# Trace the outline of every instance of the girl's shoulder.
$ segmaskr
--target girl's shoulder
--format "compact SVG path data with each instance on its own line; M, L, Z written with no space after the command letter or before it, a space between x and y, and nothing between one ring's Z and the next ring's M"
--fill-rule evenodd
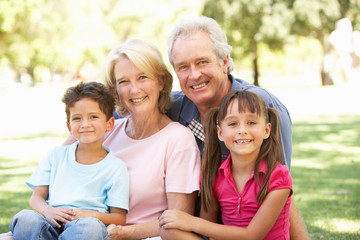
M289 171L286 166L286 165L278 163L277 163L274 169L271 174L271 179L276 178L291 178L290 172Z
M272 173L271 174L270 180L269 191L270 191L283 188L290 188L292 191L292 179L291 175L286 166L286 165L281 164L277 164Z

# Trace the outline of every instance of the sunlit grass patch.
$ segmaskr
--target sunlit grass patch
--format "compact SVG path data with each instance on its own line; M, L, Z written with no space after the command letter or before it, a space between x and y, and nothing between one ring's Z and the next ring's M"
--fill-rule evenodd
M294 185L294 201L300 209L306 223L311 239L360 239L359 221L360 217L360 147L359 143L360 129L360 118L357 116L344 116L342 117L336 117L337 121L333 121L334 118L330 118L330 122L326 122L326 118L322 117L322 121L314 121L294 123L293 130L293 138L294 148L291 173L293 177Z

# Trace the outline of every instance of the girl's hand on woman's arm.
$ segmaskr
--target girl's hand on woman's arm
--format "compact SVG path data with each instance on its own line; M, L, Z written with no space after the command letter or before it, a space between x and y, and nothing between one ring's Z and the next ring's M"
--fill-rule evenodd
M285 204L290 192L290 189L280 189L269 192L264 201L258 211L253 218L247 228L224 225L211 222L201 218L198 219L196 226L195 232L209 237L212 239L220 239L224 240L241 239L245 240L248 239L263 239L270 230L276 221Z
M194 220L195 217L185 212L177 210L165 210L159 219L159 226L165 229L171 229L175 228L183 231L192 232L194 224L196 224L196 220Z
M180 193L167 193L168 203L168 209L171 210L177 210L182 211L188 215L180 215L184 217L193 215L195 210L195 205L196 197L198 192L197 191L190 194ZM190 231L185 231L177 229L171 228L166 229L164 228L160 228L160 234L161 238L165 240L180 239L202 239L198 236L197 236Z
M210 215L207 216L208 220L192 216L188 214L178 211L166 211L160 218L159 222L161 226L166 229L173 228L177 228L184 231L190 232L192 231L214 239L230 240L235 239L263 239L270 230L276 221L281 211L282 210L289 195L290 191L289 189L281 189L279 190L274 190L268 194L259 210L246 228L224 225L213 222L215 219L215 215L210 211Z

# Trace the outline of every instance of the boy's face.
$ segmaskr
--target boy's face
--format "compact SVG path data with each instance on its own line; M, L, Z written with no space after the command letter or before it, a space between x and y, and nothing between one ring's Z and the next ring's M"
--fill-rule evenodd
M95 143L101 143L102 145L104 135L106 131L111 131L114 125L114 119L113 117L108 120L106 119L106 115L102 112L97 102L89 98L83 98L75 103L70 109L70 119L67 125L70 132L80 143L90 144Z

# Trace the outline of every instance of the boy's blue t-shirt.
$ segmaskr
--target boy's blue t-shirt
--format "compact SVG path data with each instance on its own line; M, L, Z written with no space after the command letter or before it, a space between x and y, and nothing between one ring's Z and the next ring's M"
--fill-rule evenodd
M47 202L50 206L57 207L75 208L91 210L107 213L109 212L109 207L114 207L123 209L128 211L129 197L129 177L125 163L121 160L115 157L107 147L103 146L108 153L106 157L98 163L87 165L79 164L75 159L75 151L78 145L78 141L73 144L68 146L61 146L53 148L40 163L36 170L26 182L29 187L33 189L37 186L49 185L49 196Z

